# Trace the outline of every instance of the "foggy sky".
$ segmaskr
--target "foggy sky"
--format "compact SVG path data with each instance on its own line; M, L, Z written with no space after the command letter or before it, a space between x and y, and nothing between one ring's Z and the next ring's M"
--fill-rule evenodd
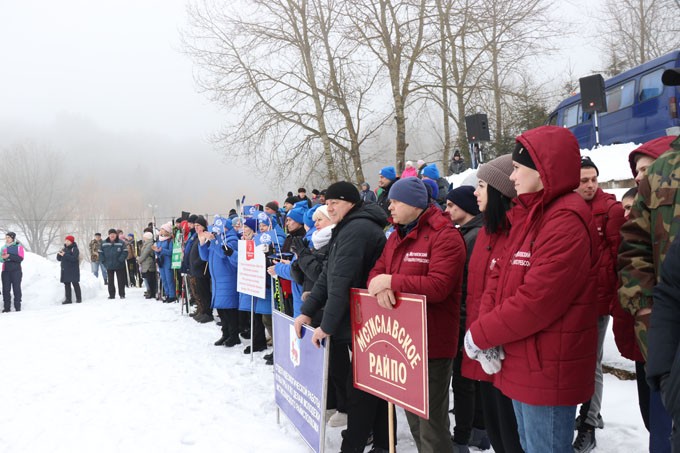
M57 2L46 0L0 0L0 148L23 141L47 144L65 153L69 162L80 171L92 171L92 167L120 164L124 174L116 184L136 185L141 175L147 174L153 190L139 183L148 193L149 203L157 204L159 196L178 200L173 208L201 212L225 212L232 207L234 199L245 194L249 202L266 202L272 199L282 200L284 194L243 164L236 166L223 158L208 140L225 122L229 114L209 102L206 96L197 92L192 75L193 65L190 59L181 53L179 30L186 27L185 0L122 0L115 2L83 0L64 0ZM561 3L562 13L579 25L574 34L558 41L560 50L535 64L537 81L554 79L571 69L576 76L588 75L598 64L593 43L584 34L596 27L593 2L570 0ZM291 180L285 190L294 190L301 182ZM375 185L377 175L368 181Z

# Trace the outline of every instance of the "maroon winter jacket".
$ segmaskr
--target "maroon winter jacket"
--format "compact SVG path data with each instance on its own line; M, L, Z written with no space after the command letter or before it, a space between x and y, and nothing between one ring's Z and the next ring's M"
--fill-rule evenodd
M489 275L494 269L496 264L501 258L504 246L508 237L506 232L490 235L486 232L485 228L481 228L478 233L474 248L468 266L468 278L466 302L467 311L466 330L470 328L471 324L476 321L479 315L480 303ZM470 358L464 353L462 360L461 371L463 376L469 379L493 382L493 377L484 372L479 362Z
M416 225L403 239L397 231L391 234L380 257L369 274L368 283L376 276L382 274L392 274L392 291L426 295L428 354L430 359L451 358L455 357L457 350L463 270L466 262L466 248L462 235L454 227L449 216L435 205L431 205L420 217Z
M528 150L545 186L540 192L519 195L508 215L512 228L502 257L491 276L481 302L480 317L470 326L473 342L482 349L502 345L506 356L500 372L493 383L509 398L528 404L549 406L576 405L591 398L594 390L594 376L597 348L596 271L598 239L590 210L583 198L575 192L580 180L580 155L577 141L569 130L554 126L543 126L524 133L516 139Z
M598 305L597 312L599 316L607 316L610 312L610 306L618 303L618 278L616 266L617 262L618 250L621 240L620 228L625 221L623 208L614 195L606 193L598 188L593 199L588 202L598 234L599 243L598 280L598 289L597 293Z

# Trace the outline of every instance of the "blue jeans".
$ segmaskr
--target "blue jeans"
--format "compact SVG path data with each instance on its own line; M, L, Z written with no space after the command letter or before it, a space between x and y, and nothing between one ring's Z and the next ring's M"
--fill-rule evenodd
M572 445L574 430L574 422L576 411L576 406L539 406L526 404L513 399L513 405L517 421L518 430L521 444L526 453L573 453Z
M107 282L107 270L103 263L97 262L91 262L91 268L93 273L95 277L98 277L98 272L100 267L101 269L105 285Z
M650 390L650 398L649 411L650 423L650 440L649 449L650 453L671 453L671 441L670 441L672 426L672 420L662 403L660 391Z

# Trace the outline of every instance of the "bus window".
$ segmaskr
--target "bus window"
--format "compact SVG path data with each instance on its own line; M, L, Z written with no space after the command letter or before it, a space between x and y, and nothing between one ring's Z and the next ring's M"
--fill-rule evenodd
M663 88L661 77L665 69L660 69L641 77L640 82L639 99L641 102L652 98L661 95Z
M635 80L631 80L621 85L619 85L606 91L607 113L610 113L633 105L635 97Z
M563 117L563 126L568 128L577 125L580 121L580 104L575 104L565 109Z
M557 113L555 113L549 118L548 123L548 125L551 125L556 126L557 124Z

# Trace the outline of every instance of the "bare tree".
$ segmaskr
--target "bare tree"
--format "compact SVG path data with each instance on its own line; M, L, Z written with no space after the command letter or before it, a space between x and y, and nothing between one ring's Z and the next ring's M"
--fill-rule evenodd
M680 47L680 22L678 18L680 11L680 3L676 0L607 0L603 8L606 27L602 34L606 37L603 49L608 59L607 68L610 74L637 66Z
M395 158L398 171L403 170L406 150L408 146L406 139L406 110L410 95L414 89L414 72L418 62L426 48L436 43L436 37L426 37L426 22L429 18L428 2L424 0L348 0L349 7L348 14L355 26L355 34L359 43L368 48L378 59L388 74L392 98L394 105L394 116L396 127L396 149Z
M45 257L52 246L58 241L65 223L70 221L70 214L74 205L72 185L73 176L63 164L63 156L49 148L25 144L20 144L0 151L3 164L0 168L0 210L3 220L3 228L15 228L25 236L28 250Z

